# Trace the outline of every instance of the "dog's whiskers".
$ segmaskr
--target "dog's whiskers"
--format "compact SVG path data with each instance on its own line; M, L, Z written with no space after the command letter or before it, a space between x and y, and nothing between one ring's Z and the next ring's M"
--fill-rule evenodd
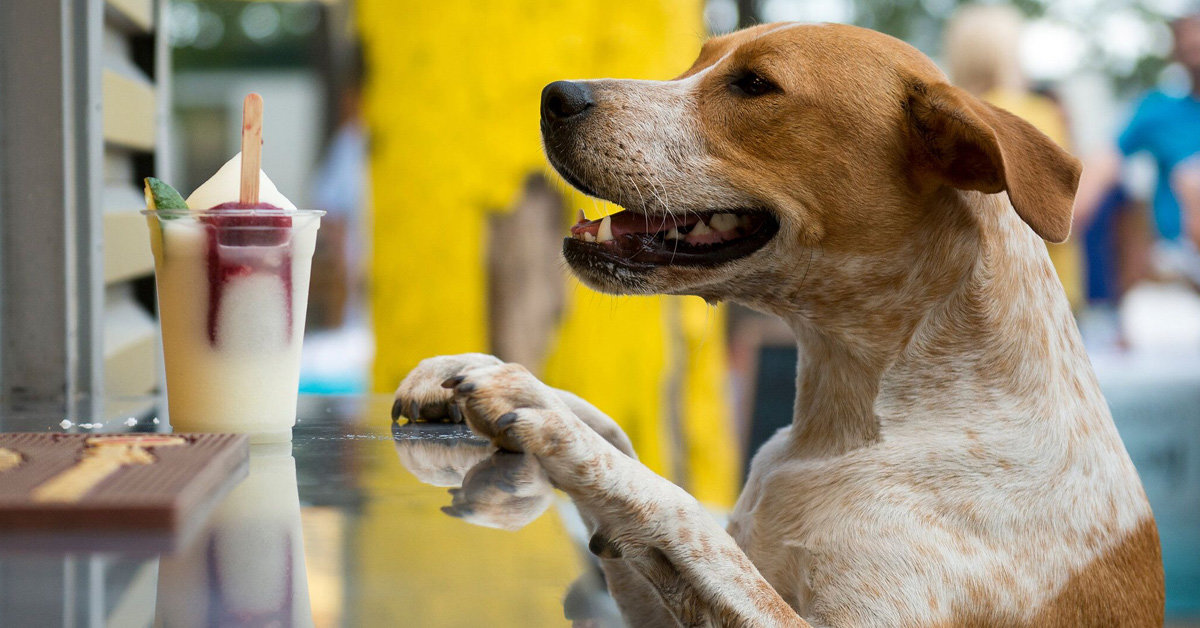
M669 199L669 195L663 184L651 181L651 188L659 204L662 208L664 213L664 225L665 223L665 217L670 217L673 223L673 227L677 229L679 225L678 224L677 216L671 211ZM679 239L675 237L672 247L670 262L674 264L675 256L678 251ZM662 196L658 192L658 187L662 187Z

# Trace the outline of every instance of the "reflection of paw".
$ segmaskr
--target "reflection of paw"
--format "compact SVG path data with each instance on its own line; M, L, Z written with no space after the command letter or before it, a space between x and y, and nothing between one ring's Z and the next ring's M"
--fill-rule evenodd
M462 406L468 426L502 449L517 452L526 452L545 457L557 456L571 441L573 427L584 427L552 390L538 380L525 368L516 364L501 364L471 369L444 381L442 385L453 391L454 401Z
M472 467L463 479L461 488L450 489L452 504L441 509L445 513L478 525L508 530L516 530L530 523L549 507L553 497L553 490L546 472L532 455L499 451Z
M471 468L487 458L495 450L490 444L478 438L461 425L427 424L409 424L404 425L394 424L392 428L394 445L401 464L421 482L435 486L460 486Z
M476 353L434 357L422 361L406 376L396 391L392 412L393 420L405 415L409 420L441 421L461 423L463 419L460 408L451 403L453 392L442 387L441 383L466 371L485 366L492 366L503 364L499 359L489 355Z

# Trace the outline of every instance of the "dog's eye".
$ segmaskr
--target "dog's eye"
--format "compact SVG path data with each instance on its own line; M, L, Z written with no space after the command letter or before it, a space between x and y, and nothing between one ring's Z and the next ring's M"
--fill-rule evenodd
M779 90L777 86L768 80L753 72L747 72L732 80L731 87L736 91L748 96L758 96Z

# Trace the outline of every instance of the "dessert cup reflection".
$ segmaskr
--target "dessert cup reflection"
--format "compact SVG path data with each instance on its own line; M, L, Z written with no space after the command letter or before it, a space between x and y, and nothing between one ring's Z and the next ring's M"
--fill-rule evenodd
M553 503L554 491L547 475L534 456L498 450L460 425L425 423L393 424L392 429L396 450L402 465L422 482L436 486L450 487L451 504L441 508L444 513L476 525L507 530L518 530L538 518Z
M161 558L155 625L171 627L208 626L302 626L312 625L305 565L295 465L289 444L251 445L249 474L215 510L207 526L183 552Z

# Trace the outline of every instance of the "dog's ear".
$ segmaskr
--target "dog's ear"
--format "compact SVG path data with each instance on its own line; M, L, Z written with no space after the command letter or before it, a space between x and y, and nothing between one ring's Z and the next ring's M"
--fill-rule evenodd
M914 154L919 166L953 187L990 193L1005 191L1019 216L1041 237L1052 242L1064 242L1070 233L1073 200L1081 172L1080 162L1023 119L975 98L963 90L945 83L928 84L914 82L909 85L905 107L914 145Z

